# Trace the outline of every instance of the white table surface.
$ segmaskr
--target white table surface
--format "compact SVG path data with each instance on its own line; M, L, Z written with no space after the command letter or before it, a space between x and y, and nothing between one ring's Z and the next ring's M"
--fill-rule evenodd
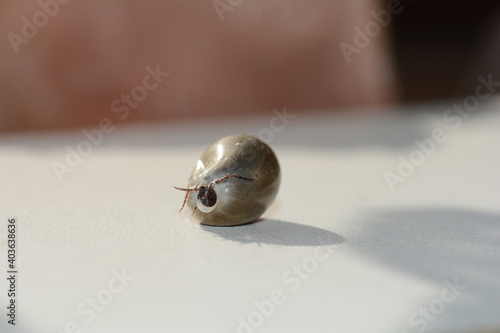
M276 133L271 145L282 163L282 185L276 202L258 223L232 228L201 227L184 214L177 214L184 194L173 189L171 185L184 186L197 159L208 145L224 135L242 132L257 135L261 128L268 127L271 115L228 120L202 119L196 123L178 122L165 125L125 125L114 119L117 128L60 183L50 165L54 161L64 162L66 144L75 147L84 137L79 129L59 133L0 135L0 268L3 276L7 270L6 236L8 216L17 218L18 238L18 275L17 326L6 325L7 281L0 278L1 332L63 333L67 324L74 321L78 332L373 332L422 332L423 322L409 323L421 307L438 306L448 280L468 287L427 323L424 332L475 332L500 329L500 126L500 101L493 98L456 130L443 122L442 115L453 102L416 107L414 112L361 119L346 119L326 113L299 114L282 132ZM399 154L406 157L417 148L413 140L429 138L435 127L445 128L448 138L392 193L384 177L385 171L397 171ZM103 301L114 272L124 269L133 279L91 318L76 311L88 299L100 295ZM255 328L238 329L238 318L259 317L254 301L269 300L274 290L282 291L284 301ZM291 279L293 266L306 265L310 271L307 277ZM315 254L327 259L318 262Z

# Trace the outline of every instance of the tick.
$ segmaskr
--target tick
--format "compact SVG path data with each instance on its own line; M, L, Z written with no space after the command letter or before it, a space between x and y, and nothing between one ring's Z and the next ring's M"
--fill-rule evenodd
M174 187L175 189L186 192L180 211L186 206L191 209L193 217L201 224L216 226L231 226L245 224L257 220L266 210L274 200L278 192L281 178L280 166L275 154L267 144L252 136L239 134L222 138L207 148L198 161L188 181L187 187Z

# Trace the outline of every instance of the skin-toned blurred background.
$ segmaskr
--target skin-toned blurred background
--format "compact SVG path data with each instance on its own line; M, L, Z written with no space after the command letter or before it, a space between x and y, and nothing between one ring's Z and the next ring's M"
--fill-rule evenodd
M271 112L272 108L285 106L296 112L316 110L370 113L380 112L397 103L410 103L458 97L472 93L478 75L499 74L500 44L500 7L496 1L445 1L277 0L188 1L62 0L3 0L0 7L0 132L95 126L104 117L120 117L128 109L126 121L170 121L181 118Z

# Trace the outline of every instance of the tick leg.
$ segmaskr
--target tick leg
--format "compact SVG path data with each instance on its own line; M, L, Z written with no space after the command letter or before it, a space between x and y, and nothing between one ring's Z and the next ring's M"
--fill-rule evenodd
M213 189L214 185L225 181L229 179L230 178L235 178L250 181L256 180L254 179L245 177L234 174L229 174L225 176L217 179L216 179L210 183L207 187L209 189ZM205 194L202 198L202 199L206 199L208 195L209 191L207 189L207 191Z
M207 190L205 194L202 198L203 200L206 199L209 193L208 189L209 190L214 188L214 185L225 181L229 179L230 178L235 178L250 181L256 180L254 179L245 177L234 174L229 174L225 176L217 179L216 179L210 183L207 187Z
M191 192L192 191L187 191L182 205L179 211L180 212L181 212L185 205Z
M192 216L193 216L197 209L197 208L196 204L195 207L193 211Z
M174 186L173 186L175 189L183 191L198 191L200 188L200 186L197 186L193 188L182 188Z
M202 198L202 200L206 199L209 193L209 190L212 189L213 189L215 183L214 182L210 183L207 187L207 190L205 194Z
M211 184L215 184L226 181L227 179L232 178L234 177L235 178L250 181L256 180L254 179L245 177L234 174L229 174L225 176L214 180Z
M181 209L180 208L179 213L184 207L191 192L195 191L199 191L201 187L202 186L197 186L193 188L181 188L174 186L173 187L178 190L185 191L187 192L184 199Z

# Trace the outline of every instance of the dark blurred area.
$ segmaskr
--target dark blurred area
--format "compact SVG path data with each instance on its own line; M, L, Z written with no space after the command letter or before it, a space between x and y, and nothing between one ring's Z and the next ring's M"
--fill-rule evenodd
M400 86L401 98L402 102L413 102L460 97L473 94L477 83L476 76L491 74L495 77L500 78L500 2L492 0L475 1L469 0L444 0L436 1L428 0L426 1L412 1L401 14L395 15L391 32L394 45L394 56L398 78Z
M200 121L207 117L222 117L271 112L273 108L285 107L298 113L316 110L364 114L385 112L395 105L440 100L465 96L474 92L479 74L500 77L500 4L494 1L452 0L435 1L387 0L352 1L348 0L244 0L238 1L154 0L134 1L112 0L4 0L0 5L0 35L5 36L0 41L0 132L55 129L74 127L97 126L103 118L111 118L112 122L193 120ZM395 9L387 26L377 23L389 9Z

